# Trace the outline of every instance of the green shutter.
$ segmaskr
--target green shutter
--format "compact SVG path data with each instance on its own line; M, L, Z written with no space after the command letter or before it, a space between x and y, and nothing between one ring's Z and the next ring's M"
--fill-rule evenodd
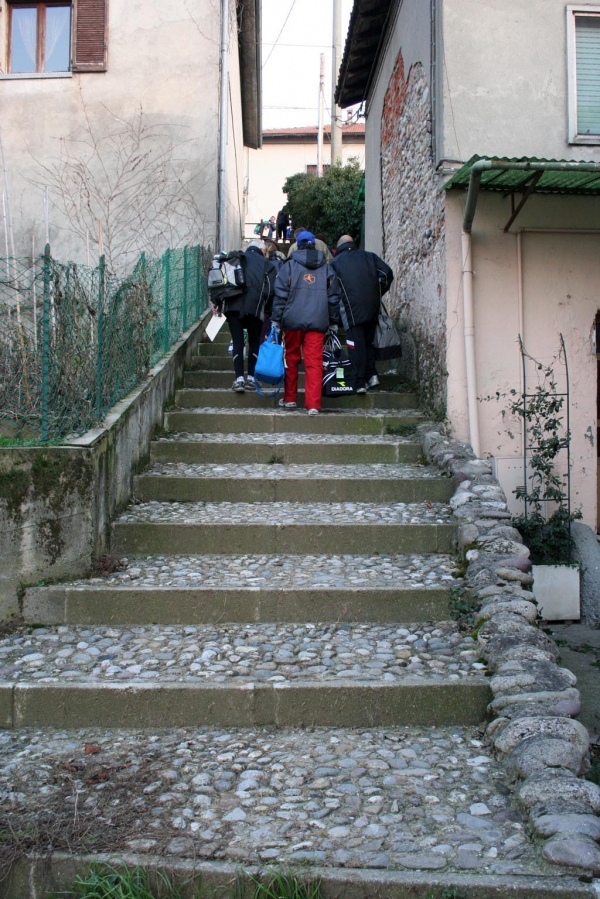
M576 69L577 91L577 133L581 135L595 135L600 134L600 16L577 16L575 17L576 35Z

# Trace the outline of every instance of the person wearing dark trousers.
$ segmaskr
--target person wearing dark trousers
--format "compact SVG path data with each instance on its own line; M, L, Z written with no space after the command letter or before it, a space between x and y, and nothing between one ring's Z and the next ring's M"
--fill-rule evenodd
M340 310L350 359L355 369L356 377L356 393L365 394L368 388L375 388L380 384L375 364L375 353L373 345L382 296L388 291L393 281L393 273L390 267L374 253L358 249L351 236L343 235L338 241L336 254L331 264L339 279L342 292Z
M289 215L284 209L278 211L276 219L276 236L278 241L282 241L286 239L286 232L290 222Z
M265 308L272 300L275 279L277 274L276 268L266 256L266 247L262 240L252 240L245 252L240 254L245 283L245 291L212 304L213 314L223 313L226 317L233 343L233 359L235 378L232 388L235 392L244 393L246 389L255 390L254 372L257 359ZM244 330L248 335L247 377L244 379Z

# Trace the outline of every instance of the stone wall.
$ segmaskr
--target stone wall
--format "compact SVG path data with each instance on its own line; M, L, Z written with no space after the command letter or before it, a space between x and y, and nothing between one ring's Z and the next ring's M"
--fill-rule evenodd
M414 340L415 352L413 372L404 371L416 379L421 403L435 414L443 417L446 406L446 304L444 198L439 192L431 150L431 116L429 87L423 64L416 63L405 78L403 55L400 51L386 91L381 128L382 220L384 239L384 257L394 270L396 279L389 297L389 305L407 331L409 347Z
M101 428L94 429L68 446L45 448L0 448L0 620L19 615L19 600L24 586L88 575L94 559L106 552L110 520L130 501L133 475L145 464L156 427L162 425L164 408L182 379L184 363L188 361L203 333L203 326L196 324L172 347L169 355L154 367L146 381L113 409Z

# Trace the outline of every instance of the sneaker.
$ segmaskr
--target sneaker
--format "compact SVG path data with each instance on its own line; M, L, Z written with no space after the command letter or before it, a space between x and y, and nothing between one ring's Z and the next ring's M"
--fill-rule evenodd
M380 382L378 377L376 373L367 381L366 386L368 388L374 388L380 385Z
M316 408L310 408L307 410L307 414L310 415L314 415L319 414L320 410Z
M246 389L250 390L254 390L256 389L255 380L254 376L247 376L246 378L245 385Z
M239 393L245 393L245 386L244 379L242 376L235 379L232 386L232 391Z
M297 407L297 403L293 401L286 402L283 398L281 398L278 403L279 407L287 409L296 409Z
M366 394L367 390L366 387L360 387L356 389L356 394Z

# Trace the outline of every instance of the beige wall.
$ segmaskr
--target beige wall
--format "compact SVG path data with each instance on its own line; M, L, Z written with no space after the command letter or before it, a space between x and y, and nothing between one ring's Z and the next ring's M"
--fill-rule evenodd
M471 155L522 156L600 160L600 147L568 145L568 97L566 2L561 0L440 0L443 4L444 119L442 156L467 161Z
M477 383L482 455L520 457L523 448L519 423L504 416L509 399L486 401L486 397L521 389L521 369L517 338L521 331L529 354L548 364L558 349L560 332L565 339L570 375L572 450L572 507L582 509L585 523L596 528L596 357L592 353L592 330L596 314L600 309L600 203L597 198L533 197L518 218L521 234L522 286L519 290L519 239L516 233L503 234L502 228L510 213L508 198L481 192L473 230L473 253ZM457 437L468 439L461 276L460 239L464 196L453 192L447 199L446 220L447 254L448 415ZM564 229L559 233L540 233L533 229ZM599 229L597 234L576 233L584 229Z
M290 175L306 171L306 165L317 165L317 148L316 140L313 144L303 143L264 143L261 150L247 150L248 158L248 200L246 236L252 236L252 224L276 214L285 205L287 198L281 189L285 181ZM343 163L354 157L360 160L361 166L365 165L365 154L364 143L343 144ZM325 145L324 150L324 161L329 164L330 152L330 145Z
M165 0L158 5L135 0L110 4L107 72L42 78L30 77L9 78L0 76L2 100L2 134L10 181L11 205L18 255L31 252L31 235L40 249L44 241L43 189L46 180L39 164L60 157L61 139L78 133L87 115L95 135L115 127L115 116L130 120L141 107L146 124L158 127L174 147L173 164L199 210L190 242L214 242L217 199L217 164L219 129L219 11L210 0L198 0L192 5L183 0ZM232 18L230 127L229 136L228 239L237 241L242 231L239 219L243 182L243 162L236 27ZM57 256L86 262L85 241L73 234L60 207L50 210L50 241ZM0 47L6 47L6 1L0 0ZM92 256L97 252L94 228L91 237Z

